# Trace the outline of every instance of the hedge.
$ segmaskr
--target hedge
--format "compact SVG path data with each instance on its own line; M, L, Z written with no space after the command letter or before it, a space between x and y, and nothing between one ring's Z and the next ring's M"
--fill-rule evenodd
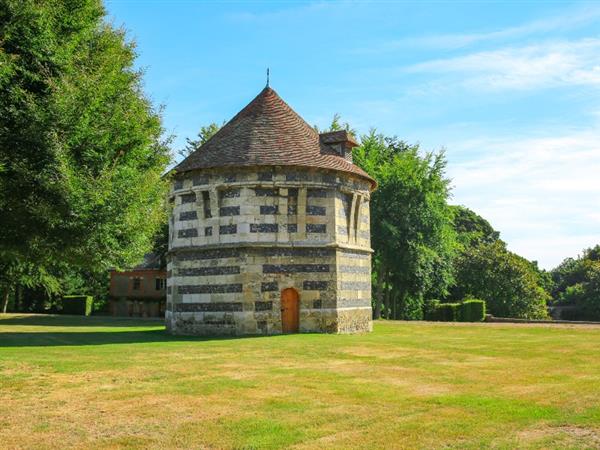
M583 321L590 320L588 316L580 309L566 309L561 311L560 315L559 320L574 321Z
M482 322L485 318L486 310L486 306L485 301L477 299L469 299L463 301L460 305L459 312L459 316L458 320L462 322Z
M426 315L426 320L437 321L458 321L458 312L460 304L456 303L446 303L432 302Z
M72 295L68 296L63 296L62 301L62 314L75 315L83 315L87 316L91 314L92 310L93 300L93 296L77 295Z
M461 322L476 322L485 320L485 302L477 299L467 299L460 303L441 303L436 300L429 302L425 314L425 319L432 321Z

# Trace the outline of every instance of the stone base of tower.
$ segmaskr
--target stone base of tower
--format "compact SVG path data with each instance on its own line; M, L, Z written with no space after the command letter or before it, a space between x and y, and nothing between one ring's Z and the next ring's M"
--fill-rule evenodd
M276 323L263 323L259 329L253 313L236 312L232 313L178 313L166 312L166 328L169 333L176 335L216 336L272 335L282 334L281 325ZM322 333L343 334L364 333L372 331L372 312L370 307L339 311L300 311L300 320L299 333Z
M337 315L336 333L346 334L368 332L372 332L372 311L371 307L367 307L363 308L356 308L344 310L338 310Z
M246 247L182 250L172 253L168 265L168 273L166 324L168 331L174 334L210 336L268 335L287 333L356 333L372 331L370 268L370 252L332 247ZM285 299L291 295L291 304Z

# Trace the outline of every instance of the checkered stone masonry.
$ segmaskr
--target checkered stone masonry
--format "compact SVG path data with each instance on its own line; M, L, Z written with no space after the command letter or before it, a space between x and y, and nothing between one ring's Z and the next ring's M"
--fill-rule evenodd
M197 212L198 211L185 211L180 213L179 218L180 221L194 220L198 219Z
M330 272L330 266L325 264L280 264L282 265L265 264L263 267L263 273L288 273L311 272Z
M249 228L251 233L277 233L278 231L278 224L250 224L250 228Z
M186 238L197 237L198 233L198 231L195 227L190 229L182 229L178 231L178 237L181 238Z
M237 233L237 225L233 224L231 225L221 225L219 228L219 234L222 235L226 235L233 234Z
M239 216L240 214L240 206L229 206L227 207L221 207L219 210L219 215L223 217L226 216Z
M258 173L238 170L235 174L236 186L228 186L224 173L217 170L204 172L201 181L196 173L183 183L184 189L175 195L184 196L195 181L203 183L193 195L194 202L174 204L173 213L178 220L170 224L177 230L170 243L171 259L169 264L168 303L173 306L167 313L167 325L172 332L186 334L275 334L281 332L281 290L292 287L299 293L300 331L353 332L368 331L371 327L370 244L368 238L368 186L362 184L357 191L355 181L338 176L329 177L317 172L296 170L289 178L284 168L270 172L272 186L261 186ZM204 216L205 207L218 212L211 217ZM202 235L179 238L199 229ZM351 220L352 205L359 214ZM193 221L195 228L184 228ZM319 187L310 187L313 182Z
M215 293L225 293L242 292L242 284L209 284L205 285L186 285L178 286L178 294L192 294Z
M260 208L260 213L261 215L278 214L278 206L276 205L261 205Z
M177 271L178 276L208 276L221 275L240 274L240 266L223 266L221 267L204 267L182 268Z
M337 259L338 263L337 269L339 284L338 288L337 307L346 310L353 310L357 311L370 310L371 304L371 260L370 253L361 251L351 250L339 250Z
M306 224L306 232L309 233L325 233L327 232L327 228L326 224L312 224L308 223L310 224Z

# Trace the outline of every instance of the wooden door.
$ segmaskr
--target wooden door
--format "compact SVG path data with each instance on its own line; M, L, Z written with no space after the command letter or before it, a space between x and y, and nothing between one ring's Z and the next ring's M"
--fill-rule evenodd
M281 307L282 329L282 333L296 333L299 329L299 297L297 292L294 288L283 289L281 296Z

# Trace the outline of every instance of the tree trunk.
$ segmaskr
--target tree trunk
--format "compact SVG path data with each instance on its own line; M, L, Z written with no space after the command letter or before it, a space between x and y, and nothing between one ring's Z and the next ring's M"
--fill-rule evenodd
M9 287L6 287L3 293L2 312L3 313L7 313L8 303L9 299L10 289Z
M381 319L381 314L383 298L383 290L385 282L385 266L382 260L379 267L377 278L376 300L374 314L374 319Z
M21 307L22 287L18 284L15 288L15 299L14 310L15 312L19 312Z
M384 285L382 294L382 307L381 316L386 319L389 319L389 307L388 300L389 300L386 294L387 290Z
M388 319L393 319L393 315L392 313L393 309L392 302L393 300L391 295L392 291L389 286L388 286L386 290L385 291L385 297L386 317Z

